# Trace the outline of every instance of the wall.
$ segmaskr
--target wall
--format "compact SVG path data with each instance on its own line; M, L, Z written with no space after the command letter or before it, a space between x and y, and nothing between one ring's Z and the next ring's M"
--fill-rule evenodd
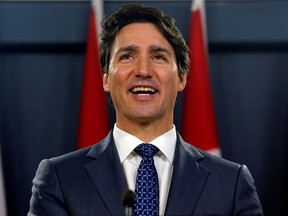
M9 215L25 215L28 210L33 176L41 159L56 156L74 150L76 141L81 82L90 6L89 1L0 1L0 136ZM210 0L206 4L211 76L217 119L218 129L223 157L241 163L247 164L254 177L266 215L283 215L287 212L285 204L288 193L287 187L288 141L288 32L287 24L288 16L288 1L214 1ZM185 1L139 1L149 5L159 7L175 18L178 26L187 40L191 2ZM132 1L104 1L105 13L109 14L117 9L120 5ZM175 124L181 131L181 96L177 104L175 114ZM111 125L113 124L114 114L111 108Z

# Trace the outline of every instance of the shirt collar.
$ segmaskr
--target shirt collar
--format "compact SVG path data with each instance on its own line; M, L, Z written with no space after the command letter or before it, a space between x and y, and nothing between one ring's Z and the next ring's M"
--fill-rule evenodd
M124 131L117 127L116 123L114 126L113 133L114 141L120 158L121 164L129 155L139 144L143 143L143 141L142 141L136 137ZM161 135L149 143L150 143L156 146L165 156L172 165L173 162L174 154L176 143L176 130L175 125L172 126L174 127L170 130Z

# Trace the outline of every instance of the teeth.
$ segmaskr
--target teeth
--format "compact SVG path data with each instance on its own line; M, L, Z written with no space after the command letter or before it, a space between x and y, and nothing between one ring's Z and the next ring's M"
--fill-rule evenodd
M132 89L133 94L134 93L139 92L141 91L142 92L151 92L155 93L156 92L155 89L154 89L150 87L136 87Z

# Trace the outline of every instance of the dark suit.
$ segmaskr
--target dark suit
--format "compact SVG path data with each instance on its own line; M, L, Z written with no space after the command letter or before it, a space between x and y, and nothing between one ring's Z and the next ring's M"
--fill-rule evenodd
M107 215L124 215L124 209L121 199L122 195L127 189L127 183L121 166L116 148L111 133L105 139L94 146L51 159L47 160L43 160L40 164L33 182L32 195L30 203L30 210L28 215L43 215L54 216L71 215L84 216ZM249 216L254 215L263 215L261 205L254 184L254 182L246 166L236 164L203 152L184 142L180 136L178 135L175 153L173 174L165 214L173 216L180 215L245 215Z

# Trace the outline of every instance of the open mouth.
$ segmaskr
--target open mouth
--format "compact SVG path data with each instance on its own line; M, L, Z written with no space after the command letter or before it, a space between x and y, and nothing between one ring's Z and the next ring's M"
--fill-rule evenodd
M131 93L139 95L148 95L146 94L150 95L154 94L158 91L157 90L151 87L146 87L136 86L138 87L134 87L131 89L130 90Z

